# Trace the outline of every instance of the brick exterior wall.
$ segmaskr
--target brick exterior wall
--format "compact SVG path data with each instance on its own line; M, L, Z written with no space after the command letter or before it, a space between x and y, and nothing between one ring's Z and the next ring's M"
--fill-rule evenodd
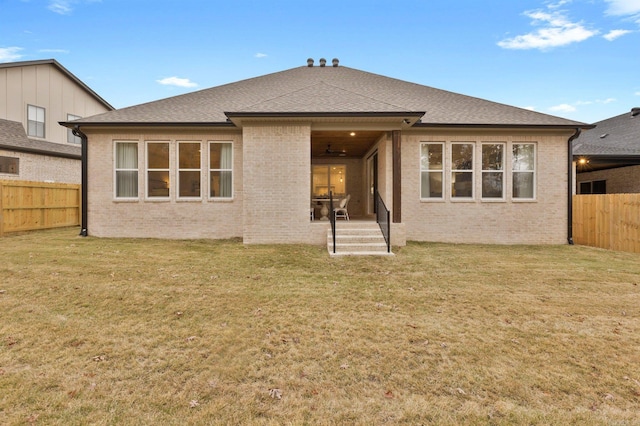
M289 125L252 123L243 125L244 190L243 209L244 224L243 241L247 244L288 243L308 243L311 237L310 214L310 185L311 153L310 124L295 124Z
M19 171L18 175L5 173L0 173L0 179L7 180L18 180L44 182L51 182L81 184L81 161L79 160L27 153L8 150L0 150L0 156L19 158Z
M579 193L580 182L585 182L602 180L606 180L606 193L640 193L640 165L635 166L629 166L606 170L602 170L590 172L580 173L576 175L577 185L577 189Z
M89 235L101 237L118 237L183 239L222 239L242 236L242 200L243 196L242 165L242 139L240 133L213 129L208 131L183 131L169 130L165 132L114 133L110 134L87 130L89 179L88 184L88 229ZM145 141L168 141L170 145L171 179L171 190L169 200L145 200ZM232 201L222 200L208 200L208 185L207 154L209 141L233 141L233 197ZM177 141L201 141L203 146L201 183L202 200L178 200L176 196L177 178L176 166ZM114 199L114 140L134 142L138 143L139 199L132 201L119 201Z
M542 244L562 244L566 242L568 213L567 183L567 141L571 134L556 136L542 132L536 134L501 132L460 132L434 131L427 133L404 132L402 146L402 221L406 225L407 240L455 243ZM445 196L443 201L421 201L420 196L420 142L445 142ZM514 201L511 196L511 167L510 156L512 143L535 143L537 147L536 170L536 199L532 201ZM474 199L469 201L451 201L448 192L450 170L449 165L451 142L475 142L474 169ZM506 188L504 201L481 201L481 142L507 142L506 151L505 178Z
M309 222L311 157L310 124L244 123L242 131L211 129L177 131L173 129L109 134L101 131L87 130L89 138L88 227L89 235L108 237L205 238L215 239L241 237L245 244L300 243L325 244L328 223ZM572 132L562 134L540 131L536 133L500 131L482 131L410 130L402 134L402 223L392 225L393 245L404 245L406 240L458 243L537 244L564 244L567 236L567 141ZM443 201L425 201L420 199L420 142L445 142L445 186L449 185L450 142L475 142L474 170L475 198L469 201L451 201L448 192ZM208 175L206 154L209 141L232 141L234 150L234 198L226 201L208 199ZM168 200L145 200L145 141L168 141L170 145L172 191ZM177 145L178 141L202 141L203 151L201 185L203 196L198 200L180 200L176 198L176 179ZM138 143L139 198L132 201L119 201L114 198L114 141L132 141ZM536 199L531 201L516 201L511 198L511 147L513 143L534 143L536 147ZM505 163L505 199L501 201L481 201L481 142L506 142ZM313 160L319 163L337 162L348 163L348 188L354 198L353 212L363 212L366 200L366 156L359 160ZM378 150L380 192L388 206L392 206L392 150L388 133L369 151Z

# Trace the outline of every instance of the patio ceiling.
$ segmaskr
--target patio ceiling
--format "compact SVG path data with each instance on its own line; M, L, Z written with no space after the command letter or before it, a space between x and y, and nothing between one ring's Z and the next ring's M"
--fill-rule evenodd
M364 156L367 152L383 134L383 131L357 131L359 130L347 131L342 130L338 131L311 131L311 143L312 157L354 157L359 158ZM327 149L330 144L333 154L328 154ZM356 134L351 135L352 132ZM339 155L342 153L346 155Z

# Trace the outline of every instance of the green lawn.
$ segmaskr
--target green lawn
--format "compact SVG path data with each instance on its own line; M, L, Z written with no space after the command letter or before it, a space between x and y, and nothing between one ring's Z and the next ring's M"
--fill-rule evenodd
M81 238L75 228L5 236L0 243L0 424L82 425L87 424L177 425L190 424L517 424L640 425L640 255L573 246L491 246L412 243L394 250L396 257L329 258L325 247L295 245L273 246L244 246L238 241L177 241Z

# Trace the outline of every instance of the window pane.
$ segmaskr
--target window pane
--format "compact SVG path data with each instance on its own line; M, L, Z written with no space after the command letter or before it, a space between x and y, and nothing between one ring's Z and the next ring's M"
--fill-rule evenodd
M179 171L179 178L180 184L179 195L181 197L200 197L200 171Z
M513 198L534 198L534 172L518 172L513 174Z
M580 185L580 194L591 194L591 182L581 182Z
M138 161L137 156L137 143L116 143L116 169L137 169L137 165Z
M442 172L422 172L421 177L421 198L442 198L443 194Z
M463 197L468 198L473 196L473 174L469 172L452 172L452 197Z
M513 147L513 171L531 171L535 170L535 150L533 144L514 144Z
M503 172L485 172L482 176L482 198L503 198Z
M452 170L473 170L473 144L452 144L451 148L452 150Z
M13 174L19 174L19 158L0 156L0 173Z
M137 171L116 171L116 197L137 197L138 193L138 175Z
M330 176L329 176L331 188L334 197L342 197L346 195L346 166L331 166L330 169Z
M600 180L598 181L593 181L592 188L592 193L595 194L606 194L606 180Z
M421 166L422 170L442 170L443 164L443 145L439 144L423 144L421 148L422 149L421 156Z
M148 188L147 195L150 197L169 197L169 171L148 171Z
M200 156L200 143L179 143L179 168L184 169L200 169L201 165Z
M169 143L150 143L147 145L148 153L148 169L169 169Z
M503 144L482 144L482 170L503 170Z
M210 185L210 197L232 197L232 171L212 171L210 177L211 180Z

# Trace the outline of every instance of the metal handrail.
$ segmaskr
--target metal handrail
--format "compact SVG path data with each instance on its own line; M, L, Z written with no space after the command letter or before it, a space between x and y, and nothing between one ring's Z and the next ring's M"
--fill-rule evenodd
M336 251L336 224L335 213L333 207L333 200L332 191L329 191L329 203L330 211L329 218L331 226L332 233L333 247L333 252L335 255Z
M379 225L384 238L387 245L387 251L389 254L391 250L390 227L391 229L390 220L390 212L387 208L378 191L375 192L376 216L376 221Z

